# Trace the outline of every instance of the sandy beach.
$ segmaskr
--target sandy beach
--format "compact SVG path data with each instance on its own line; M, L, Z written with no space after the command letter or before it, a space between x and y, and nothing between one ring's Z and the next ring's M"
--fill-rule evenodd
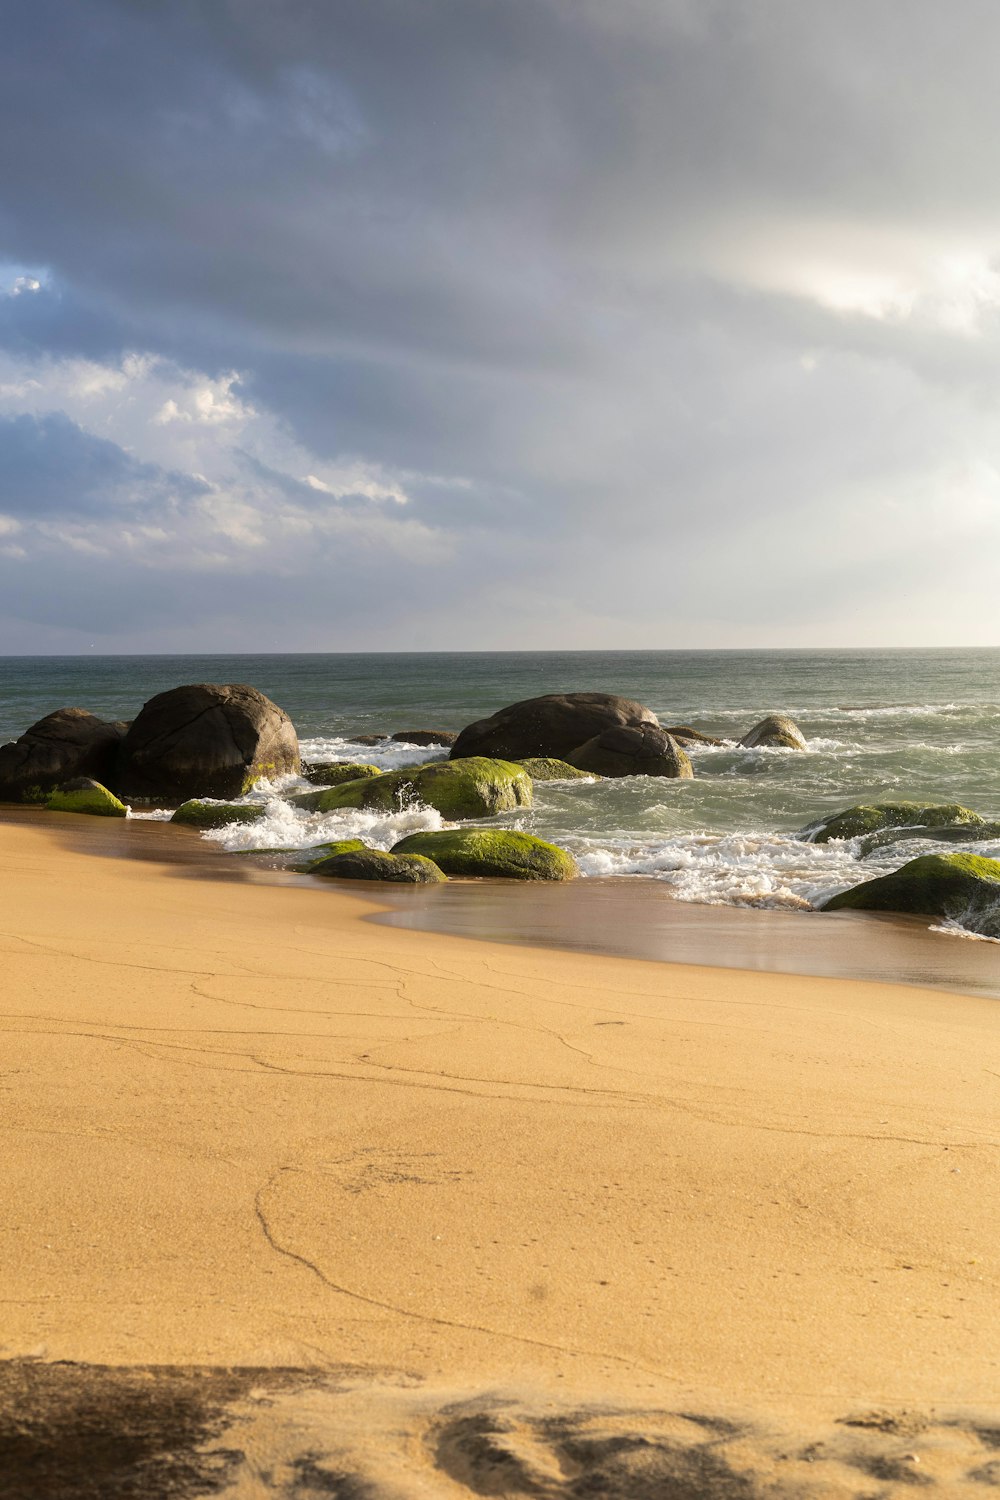
M0 1242L8 1495L125 1495L114 1457L86 1460L96 1489L70 1483L81 1426L102 1412L124 1432L141 1412L148 1495L162 1494L868 1496L909 1493L915 1483L957 1496L1000 1482L1000 1318L996 1224L1000 1032L996 1000L969 994L514 946L372 922L383 903L315 886L194 879L180 866L85 853L69 819L28 813L1 824L4 1196Z

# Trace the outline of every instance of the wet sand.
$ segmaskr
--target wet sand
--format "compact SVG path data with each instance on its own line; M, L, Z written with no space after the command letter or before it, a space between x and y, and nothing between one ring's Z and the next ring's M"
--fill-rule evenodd
M386 1496L796 1496L982 1495L1000 1479L1000 1258L996 1238L1000 1030L995 1000L920 988L686 965L478 940L386 924L382 893L351 898L316 882L190 878L185 831L94 835L126 853L153 839L179 863L85 852L73 820L22 814L0 824L4 1173L0 1236L3 1384L0 1448L8 1494Z

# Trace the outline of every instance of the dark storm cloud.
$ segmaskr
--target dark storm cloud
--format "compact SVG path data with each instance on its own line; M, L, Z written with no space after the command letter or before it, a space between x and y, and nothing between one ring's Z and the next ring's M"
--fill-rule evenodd
M359 632L353 589L325 587L314 523L333 526L343 570L402 601L383 629L408 629L410 644L447 644L460 614L470 644L574 644L737 643L748 619L780 634L782 598L801 628L833 642L882 627L898 595L897 640L934 638L925 610L907 604L929 551L941 571L994 544L1000 465L990 410L999 367L1000 101L993 78L1000 14L987 0L816 3L806 0L448 0L91 0L31 0L8 14L0 58L0 259L38 270L38 293L0 296L0 344L42 387L60 359L114 363L133 350L216 380L239 370L244 429L221 447L236 418L194 405L167 421L160 406L111 445L97 398L61 421L0 392L0 512L88 512L130 504L154 513L170 491L217 497L216 535L178 536L152 591L238 637L241 605L214 616L190 566L244 579L268 518L288 512L303 537L298 554L266 532L288 598L365 644L394 645ZM372 465L409 498L361 530L366 480L310 483L317 467ZM63 630L87 629L88 585L81 581ZM865 527L865 567L837 538ZM888 597L859 625L876 577ZM405 538L425 548L423 588ZM127 389L113 417L127 425ZM30 583L30 558L10 563Z

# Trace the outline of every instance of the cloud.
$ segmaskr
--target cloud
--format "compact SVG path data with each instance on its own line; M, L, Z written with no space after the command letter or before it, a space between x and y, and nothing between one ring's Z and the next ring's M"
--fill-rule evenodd
M205 578L266 581L295 640L446 645L653 645L801 641L992 639L992 627L964 604L970 571L990 589L1000 452L991 405L1000 371L1000 210L995 205L1000 104L993 74L1000 15L982 0L900 7L892 0L770 0L750 8L733 0L453 0L256 4L97 0L83 10L38 0L7 26L0 70L0 512L19 520L9 567L46 597L45 572L86 557L58 628L65 646L94 610L130 641L152 596L135 591L130 621L106 609L95 547L156 579L194 614L183 630L163 604L159 643L252 637L260 611L236 591L224 610L207 599Z

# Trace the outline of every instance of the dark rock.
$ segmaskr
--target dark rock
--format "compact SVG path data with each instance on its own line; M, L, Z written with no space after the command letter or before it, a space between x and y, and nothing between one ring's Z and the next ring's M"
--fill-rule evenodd
M60 784L78 777L92 778L103 785L114 784L114 766L123 736L119 726L102 720L82 708L63 708L50 714L32 726L16 741L0 747L0 801L40 802Z
M365 849L361 851L339 853L312 863L307 870L309 874L340 879L386 881L405 883L439 883L447 878L440 868L429 859L416 854L387 853L373 849Z
M117 780L120 791L129 798L178 804L195 797L232 798L244 794L259 780L299 771L300 763L297 736L288 716L258 690L246 685L193 684L159 694L146 703L122 742Z
M351 737L350 742L353 744L357 744L369 747L385 743L388 738L386 734L367 734L358 735Z
M575 861L566 851L534 836L515 831L469 828L432 831L410 835L394 846L393 854L425 855L449 875L560 881L574 878L578 873Z
M802 830L798 836L819 843L870 835L889 829L908 829L917 837L929 830L957 828L985 829L987 825L978 813L959 804L927 804L911 801L863 804L848 808Z
M476 755L515 760L531 757L551 757L570 760L569 752L608 729L634 726L645 723L659 727L655 714L637 702L610 694L585 692L545 695L509 705L491 716L467 726L459 735L450 752L452 760Z
M580 770L603 776L614 777L643 775L661 777L690 779L694 776L690 758L671 736L656 725L644 723L634 727L617 727L606 730L570 753L568 760Z
M419 746L441 745L450 747L458 737L457 732L427 729L397 731L389 737L394 742L410 743Z
M738 743L740 748L785 748L803 750L807 748L805 739L797 725L787 715L776 714L768 716L753 727Z
M712 746L721 746L725 741L696 730L689 726L682 725L680 726L662 726L665 732L682 744L686 742L706 744Z
M969 854L929 854L912 860L893 873L858 885L840 893L824 903L822 909L830 911L850 909L898 912L937 916L955 920L985 936L1000 937L1000 861Z

